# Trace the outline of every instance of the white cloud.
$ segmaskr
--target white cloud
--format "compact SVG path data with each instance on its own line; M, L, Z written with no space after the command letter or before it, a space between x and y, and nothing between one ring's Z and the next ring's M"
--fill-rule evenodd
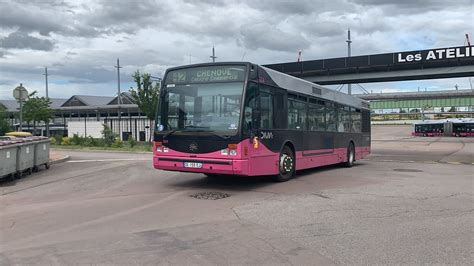
M260 64L283 62L296 60L298 50L303 50L303 59L307 60L346 56L346 29L351 27L353 40L353 55L369 54L462 45L465 33L474 34L473 0L461 0L448 4L442 0L419 1L355 0L314 1L310 0L296 1L285 0L267 1L252 1L246 0L235 2L211 0L201 1L188 0L96 1L85 0L47 1L0 1L0 37L2 41L0 49L0 98L10 97L10 90L22 82L32 88L44 88L42 71L44 66L50 67L51 96L66 96L74 93L104 95L114 95L116 86L115 59L120 57L122 66L122 79L125 84L132 84L131 74L137 69L159 76L169 67L189 63L208 62L212 45L216 47L218 61L248 60ZM416 89L416 84L433 89L453 88L455 82L462 88L470 87L467 79L413 81L413 86L395 82L363 85L376 89L399 90Z

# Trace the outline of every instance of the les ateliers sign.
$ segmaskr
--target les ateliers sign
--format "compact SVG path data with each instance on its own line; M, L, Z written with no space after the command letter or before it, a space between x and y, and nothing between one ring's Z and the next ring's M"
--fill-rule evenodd
M398 53L396 61L398 63L414 62L425 61L444 60L449 59L456 59L468 57L474 57L474 46L465 46L467 47L447 48L437 49L421 51L417 52L404 52Z

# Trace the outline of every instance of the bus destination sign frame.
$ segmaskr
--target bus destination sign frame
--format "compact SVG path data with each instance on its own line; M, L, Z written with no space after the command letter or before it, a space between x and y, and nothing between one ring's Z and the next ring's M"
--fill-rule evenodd
M176 84L197 83L220 82L235 82L244 81L245 78L246 68L245 66L210 66L206 67L197 67L184 69L174 70L170 71L167 75L166 82L169 84Z

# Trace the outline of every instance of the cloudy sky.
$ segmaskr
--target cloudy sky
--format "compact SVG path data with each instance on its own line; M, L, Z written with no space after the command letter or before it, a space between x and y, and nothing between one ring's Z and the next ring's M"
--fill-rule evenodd
M155 76L161 76L166 68L184 64L210 61L211 47L215 45L218 61L232 61L245 60L260 64L296 61L298 50L302 50L304 60L346 56L347 50L345 41L347 28L351 28L353 43L352 55L359 55L464 45L464 34L469 33L474 41L474 0L447 1L443 0L330 0L258 0L227 1L211 0L56 0L0 0L0 99L9 99L13 88L22 82L26 88L44 94L44 66L49 67L50 97L67 98L74 94L113 95L116 91L116 59L120 57L122 88L127 90L132 84L131 74L136 70L148 72ZM461 88L469 88L468 78L440 80L362 84L368 90L385 91L415 90L419 87L427 90L453 89L456 84Z

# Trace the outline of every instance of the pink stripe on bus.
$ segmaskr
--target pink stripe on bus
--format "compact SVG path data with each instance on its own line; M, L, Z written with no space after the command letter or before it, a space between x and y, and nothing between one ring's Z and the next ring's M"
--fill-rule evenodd
M175 151L170 149L165 153L156 151L156 145L154 148L154 157L153 164L156 169L175 171L207 173L241 175L248 176L271 175L278 175L278 168L279 152L273 152L260 142L257 148L247 139L240 142L237 146L238 156L222 155L220 151L197 155ZM339 148L335 149L328 149L296 151L296 170L311 168L327 165L341 163L347 161L347 148ZM361 159L370 153L370 146L365 147L356 147L356 160ZM188 168L184 167L184 162L202 162L202 168ZM249 151L247 155L243 154L245 150Z

